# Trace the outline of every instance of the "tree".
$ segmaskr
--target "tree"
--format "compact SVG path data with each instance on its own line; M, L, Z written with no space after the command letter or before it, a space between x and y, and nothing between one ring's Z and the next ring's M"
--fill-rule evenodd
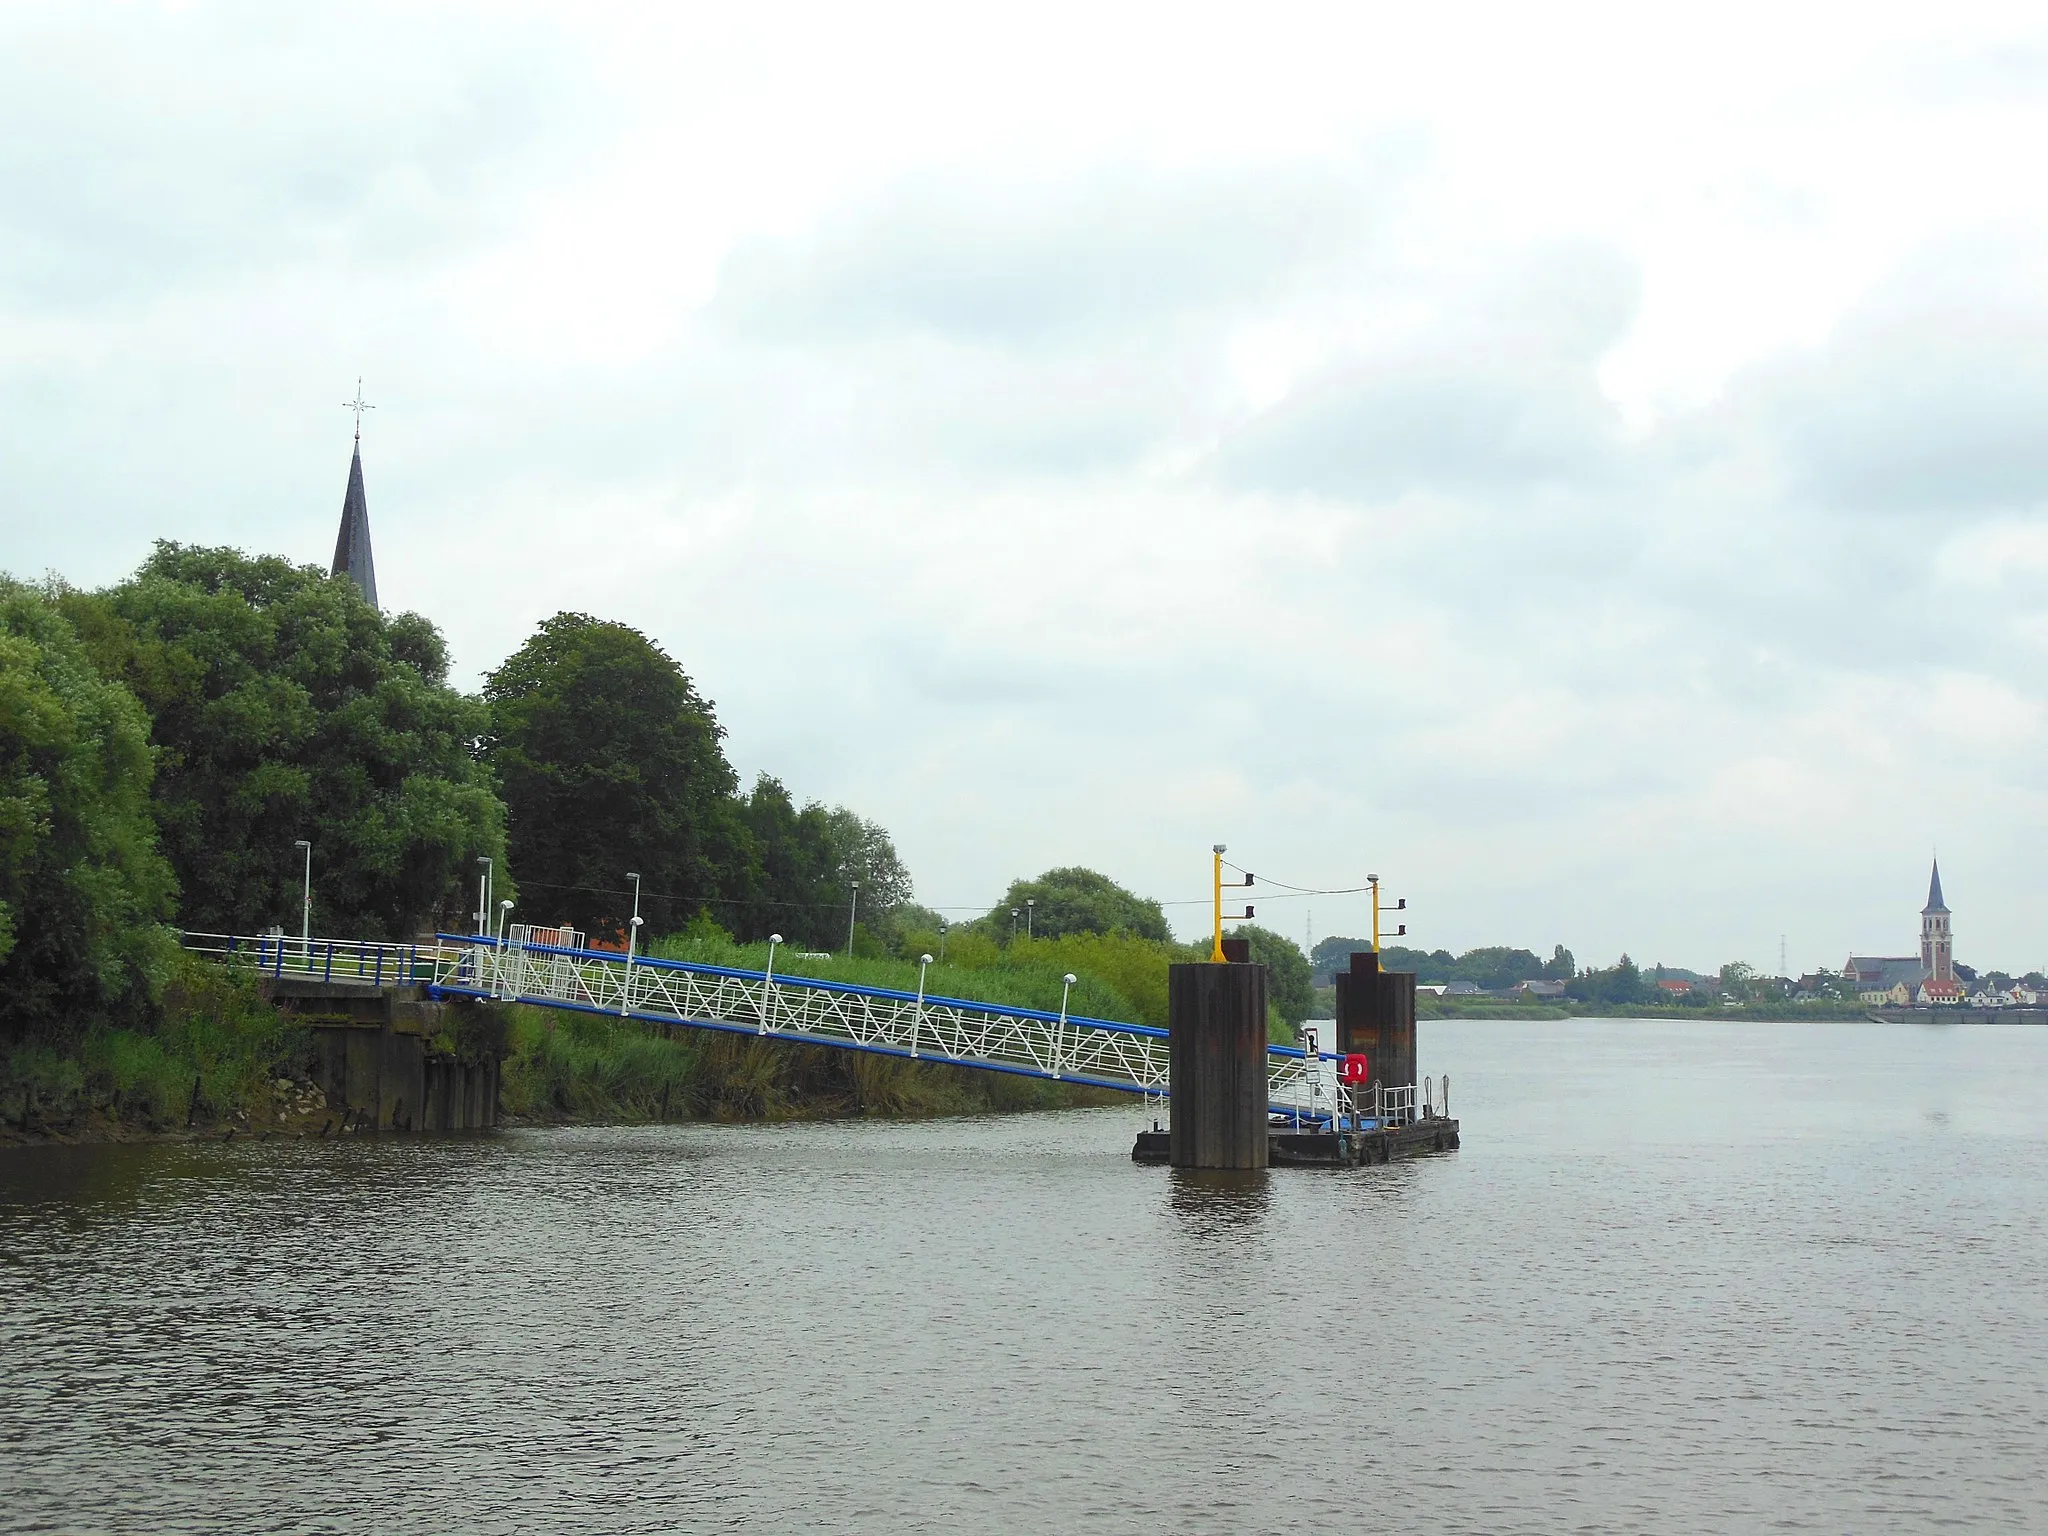
M1506 990L1525 980L1542 978L1544 974L1543 965L1531 951L1519 948L1487 947L1468 951L1458 959L1451 979L1468 981L1484 990Z
M170 916L176 886L158 849L150 801L152 766L146 714L128 690L98 676L76 635L48 596L0 577L0 1040L64 1043L95 1023L136 1023L152 1004L170 959L172 939L160 925Z
M729 874L726 884L736 900L726 910L733 933L744 941L757 942L778 931L789 941L811 949L827 948L843 936L847 897L825 807L813 802L799 810L782 782L763 772L740 807L740 818L749 839L753 866L743 881Z
M1050 869L1034 880L1014 880L1005 897L984 919L1005 940L1010 934L1012 908L1022 914L1031 902L1029 930L1036 937L1053 938L1082 933L1127 933L1158 942L1170 942L1171 934L1158 901L1140 897L1096 871L1080 867Z
M913 888L910 875L902 863L885 828L841 806L825 812L825 833L838 879L846 885L859 884L858 912L865 923L879 930L892 930L895 913L909 901Z
M1576 974L1576 964L1574 954L1562 945L1554 945L1553 956L1542 966L1542 979L1569 982Z
M181 888L178 918L187 929L242 934L299 922L303 865L294 841L311 841L314 922L329 934L402 939L430 919L464 922L478 855L504 861L503 809L473 750L485 720L480 707L445 685L446 649L430 622L414 614L386 620L349 581L275 558L161 542L133 578L100 594L65 592L58 598L103 676L126 683L148 712L157 761L152 802L161 845Z
M1629 955L1624 953L1612 968L1603 975L1598 1001L1628 1006L1643 1001L1645 989L1639 968Z
M673 932L723 894L754 857L712 706L671 658L638 630L567 611L544 621L526 643L485 679L489 719L482 757L498 777L507 810L510 857L529 893L527 917L566 922L589 933L622 936L632 901L627 871L642 875L641 914L654 933Z
M1269 967L1269 1001L1288 1025L1295 1026L1313 1015L1315 998L1310 961L1294 941L1276 932L1254 924L1241 924L1234 929L1232 936L1249 941L1252 961Z

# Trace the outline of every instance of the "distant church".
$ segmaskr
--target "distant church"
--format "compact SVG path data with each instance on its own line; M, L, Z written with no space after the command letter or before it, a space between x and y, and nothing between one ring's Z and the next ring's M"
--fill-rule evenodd
M356 400L346 404L357 413L354 451L342 511L339 533L330 574L335 576L346 575L355 583L372 606L379 606L360 452L361 411L373 408L361 399L360 380Z
M1937 859L1933 867L1927 904L1922 910L1920 953L1915 957L1850 956L1844 967L1844 978L1854 984L1861 1001L1902 1005L1962 1002L1967 991L1956 975L1952 952L1951 912L1944 902Z

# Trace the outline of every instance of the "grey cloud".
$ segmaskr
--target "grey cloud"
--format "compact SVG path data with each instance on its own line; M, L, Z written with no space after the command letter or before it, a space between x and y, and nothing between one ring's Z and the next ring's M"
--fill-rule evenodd
M1603 252L1561 252L1531 266L1494 294L1438 328L1427 345L1375 357L1345 359L1302 384L1286 401L1238 432L1217 455L1217 471L1230 485L1375 501L1414 491L1494 492L1560 483L1592 484L1609 480L1621 466L1618 421L1598 388L1595 371L1603 353L1620 339L1635 312L1636 276L1625 264Z
M2048 307L2026 275L1978 268L1970 251L1953 251L1922 264L1844 320L1822 347L1743 377L1731 390L1728 412L1780 452L1791 495L1850 512L1959 515L2038 506L2048 495Z
M1384 211L1395 171L1371 164L1346 174L1293 171L1180 180L1128 174L1045 190L930 180L898 185L886 198L849 212L801 239L755 240L738 247L725 264L713 313L732 331L769 340L812 343L919 332L970 345L1028 346L1082 339L1092 342L1156 325L1175 314L1241 306L1332 275L1368 243Z

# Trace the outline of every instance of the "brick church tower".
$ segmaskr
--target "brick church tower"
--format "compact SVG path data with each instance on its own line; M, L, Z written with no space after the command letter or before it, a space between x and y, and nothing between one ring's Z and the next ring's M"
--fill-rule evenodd
M1950 925L1950 911L1944 903L1937 860L1934 864L1928 901L1922 912L1921 964L1928 979L1944 982L1953 982L1952 941Z

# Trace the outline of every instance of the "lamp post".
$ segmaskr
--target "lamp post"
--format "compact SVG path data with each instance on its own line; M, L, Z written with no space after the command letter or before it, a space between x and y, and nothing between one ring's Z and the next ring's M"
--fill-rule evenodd
M1027 898L1026 905L1026 927L1025 932L1028 940L1033 936L1033 917L1035 910L1035 898Z
M509 923L509 913L515 903L510 899L503 899L499 904L495 941L496 948L493 995L499 997L508 995L504 989L504 952L506 933Z
M850 893L848 948L847 954L850 961L853 956L858 894L859 887L858 882L850 882Z
M910 1056L915 1060L919 1054L919 1039L926 982L926 973L933 960L933 955L926 953L920 956L920 969L911 1040Z
M949 926L947 920L941 918L939 925L940 944L939 953L939 963L944 963L945 949Z
M1063 989L1059 1019L1054 1040L1052 1074L1056 1078L1061 1076L1069 998L1072 987L1078 979L1074 973L1066 973L1063 978Z
M638 932L642 924L643 920L637 913L631 917L629 924L627 956L620 1013L621 1017L627 1016L630 1007L632 967Z
M310 863L312 846L309 840L301 839L294 842L294 847L304 851L304 870L302 894L302 953L306 964L310 967Z
M773 960L775 949L782 941L782 936L778 933L771 933L766 967L764 973L759 1033L765 1034L769 1031L770 1017L770 999L773 975Z
M476 862L483 868L479 878L479 902L476 914L477 934L481 937L486 934L490 904L490 886L493 870L493 859L488 856L478 856Z
M638 931L643 923L639 913L639 900L641 876L636 872L627 872L626 878L633 882L634 891L633 910L628 927L628 942L620 1015L625 1018L629 1007L632 972Z
M1011 908L1010 913L1012 920L1012 936L1013 942L1017 935L1018 925L1021 914L1019 908Z

